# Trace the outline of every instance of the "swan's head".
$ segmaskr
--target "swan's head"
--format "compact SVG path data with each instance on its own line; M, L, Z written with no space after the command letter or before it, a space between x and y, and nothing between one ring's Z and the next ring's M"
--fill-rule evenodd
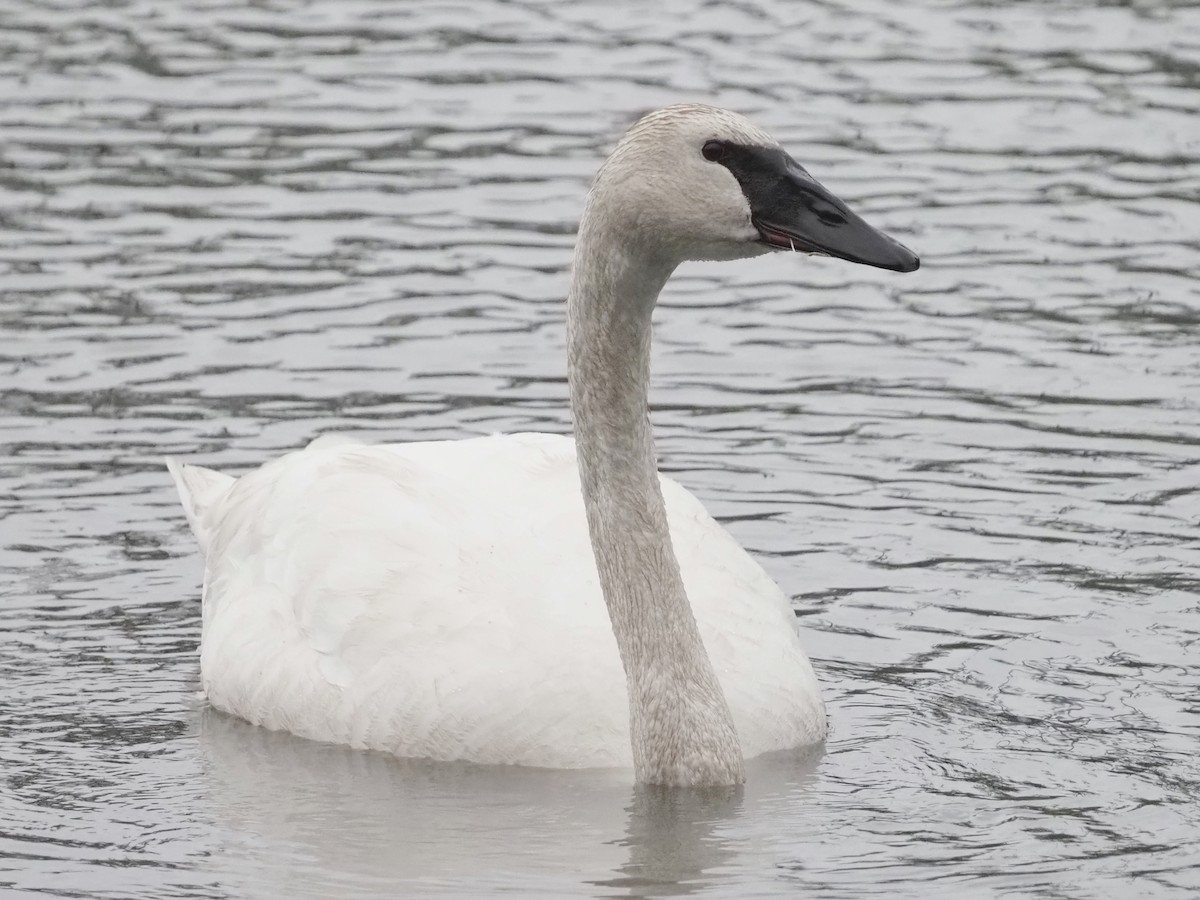
M769 135L738 114L708 106L684 105L670 107L645 115L627 133L601 169L592 188L589 204L611 227L638 245L675 263L687 259L730 259L754 256L774 249L833 256L902 273L919 268L919 257L898 242L869 225L795 161Z

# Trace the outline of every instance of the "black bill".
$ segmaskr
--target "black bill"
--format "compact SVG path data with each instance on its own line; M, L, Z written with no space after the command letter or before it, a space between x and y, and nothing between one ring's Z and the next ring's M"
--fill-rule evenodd
M738 181L750 205L752 221L763 243L781 249L828 255L863 264L901 272L911 272L919 268L919 258L910 250L863 220L781 149L741 145L724 142L711 142L705 148L706 157L727 167Z

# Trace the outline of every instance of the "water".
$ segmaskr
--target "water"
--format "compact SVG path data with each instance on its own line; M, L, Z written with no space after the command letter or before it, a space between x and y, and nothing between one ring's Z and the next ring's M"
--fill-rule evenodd
M1196 202L1200 179L1200 7L1185 3L994 3L964 0L629 5L521 0L467 3L0 0L0 756L0 894L132 898L420 897L1194 897L1200 889L1200 673L1194 659L1200 632L1200 253ZM789 256L681 269L659 310L653 399L663 467L696 491L792 596L829 703L833 735L822 753L755 762L744 791L686 795L633 790L629 773L546 773L403 762L265 733L206 710L196 695L200 561L159 458L175 453L237 474L329 430L379 441L452 438L520 428L567 432L561 303L575 222L598 159L637 112L681 99L713 101L753 115L838 193L922 254L923 270L908 276Z

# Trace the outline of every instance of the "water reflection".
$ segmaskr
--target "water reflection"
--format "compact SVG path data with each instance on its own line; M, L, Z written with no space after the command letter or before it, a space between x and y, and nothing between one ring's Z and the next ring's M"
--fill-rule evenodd
M335 882L348 896L375 897L384 885L400 893L421 886L468 891L471 883L504 886L590 883L607 895L645 898L680 896L714 887L732 875L744 838L728 834L730 824L787 803L802 804L804 791L822 755L819 748L750 760L746 787L696 790L631 787L629 770L557 771L406 760L313 742L257 728L204 707L196 712L209 817L228 836L222 860L244 894L258 896L326 897Z
M666 897L687 895L719 883L721 876L714 873L734 858L736 851L716 832L720 825L742 813L744 787L681 790L649 786L634 787L624 839L620 842L629 852L629 860L620 867L618 876L594 884L625 889L630 897Z

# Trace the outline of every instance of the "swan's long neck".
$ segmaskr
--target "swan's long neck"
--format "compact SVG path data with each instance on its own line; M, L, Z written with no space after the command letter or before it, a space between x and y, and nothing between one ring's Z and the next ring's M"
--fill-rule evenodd
M743 759L729 708L702 642L673 551L647 410L652 307L676 263L657 257L633 238L604 223L603 209L591 201L580 228L568 304L569 378L583 496L599 577L628 681L635 774L639 782L674 785L735 784L744 780Z

